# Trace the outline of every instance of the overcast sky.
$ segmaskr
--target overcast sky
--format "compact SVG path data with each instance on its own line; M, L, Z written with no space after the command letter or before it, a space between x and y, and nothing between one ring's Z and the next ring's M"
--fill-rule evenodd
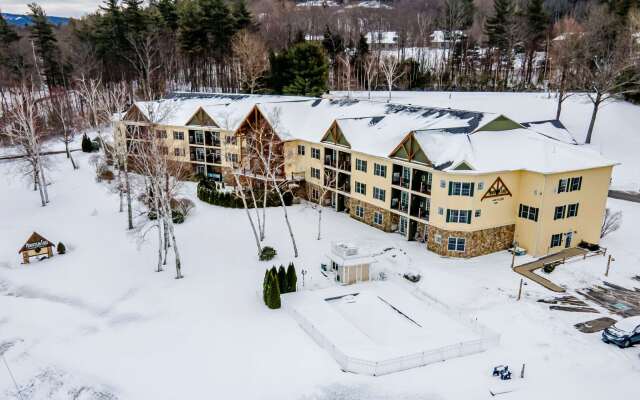
M33 0L41 5L47 14L51 16L78 17L96 10L103 1L101 0ZM24 14L28 13L28 9L27 4L31 2L30 0L0 0L0 9L4 12L9 13Z

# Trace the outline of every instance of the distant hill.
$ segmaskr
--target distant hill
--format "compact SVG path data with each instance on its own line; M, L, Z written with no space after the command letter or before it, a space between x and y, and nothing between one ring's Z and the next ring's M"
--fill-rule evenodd
M9 25L20 26L27 26L31 24L31 17L27 15L16 14L6 13L2 13L2 17L6 20ZM70 18L64 17L48 16L47 18L51 24L59 26L61 25L65 25L69 23Z

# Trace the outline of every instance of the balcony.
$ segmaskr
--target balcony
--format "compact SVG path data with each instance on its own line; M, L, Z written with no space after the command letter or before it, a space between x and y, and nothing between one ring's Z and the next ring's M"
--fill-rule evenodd
M337 189L344 192L349 193L351 192L350 183L350 176L351 175L340 172L339 171L338 176Z
M208 146L216 147L220 147L221 143L219 137L219 133L217 132L205 131L205 145Z
M204 132L200 130L189 130L189 144L194 145L204 145Z
M338 153L338 169L350 172L351 170L351 154L340 151Z
M221 164L221 154L219 150L207 149L206 152L206 162L212 164Z
M430 202L428 198L414 194L411 197L411 206L410 215L423 220L428 221L429 217L430 207Z
M409 209L409 193L392 187L391 196L391 209L404 213L408 213Z
M204 162L205 160L205 149L202 147L191 147L190 150L190 161L199 162Z
M429 172L423 171L416 169L413 170L412 186L412 190L418 192L429 195L431 194L432 184L432 174Z
M325 148L324 163L325 166L329 166L335 168L337 164L337 155L335 150Z
M332 188L336 188L336 172L333 170L326 168L324 170L324 186Z
M408 189L410 188L410 168L395 164L394 163L392 171L392 185L399 186Z

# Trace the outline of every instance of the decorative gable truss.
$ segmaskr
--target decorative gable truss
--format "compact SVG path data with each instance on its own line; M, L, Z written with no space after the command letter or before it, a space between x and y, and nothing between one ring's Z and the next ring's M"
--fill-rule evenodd
M206 112L201 106L189 120L186 125L191 126L202 126L213 127L218 128L219 126Z
M486 200L484 199L506 196L513 196L509 190L500 177L497 177L496 179L488 189L485 193L481 199L481 201Z
M409 133L403 140L392 152L389 157L394 158L400 159L411 162L415 162L427 165L432 166L431 160L429 160L419 144L413 133Z
M138 107L138 106L134 104L131 107L126 113L122 119L123 121L134 122L138 122L149 123L150 121L145 115Z
M347 141L338 124L335 120L322 138L321 142L329 143L337 145L344 146L350 148L351 146L349 142Z

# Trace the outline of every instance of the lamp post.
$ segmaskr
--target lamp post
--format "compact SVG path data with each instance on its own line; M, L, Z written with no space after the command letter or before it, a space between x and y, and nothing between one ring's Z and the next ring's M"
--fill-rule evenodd
M308 272L306 269L302 269L301 272L303 284L303 288L305 285L305 277Z

